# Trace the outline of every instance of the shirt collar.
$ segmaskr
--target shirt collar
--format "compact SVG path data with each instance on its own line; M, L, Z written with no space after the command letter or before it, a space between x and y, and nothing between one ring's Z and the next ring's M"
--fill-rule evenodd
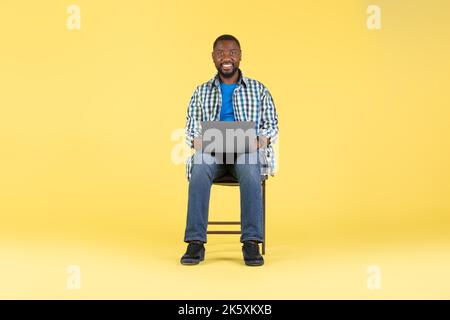
M241 70L239 68L238 71L240 75L238 79L237 84L243 84L246 88L248 85L248 78L244 76ZM214 77L209 81L209 85L212 87L214 86L219 87L220 85L220 80L219 75L217 72Z

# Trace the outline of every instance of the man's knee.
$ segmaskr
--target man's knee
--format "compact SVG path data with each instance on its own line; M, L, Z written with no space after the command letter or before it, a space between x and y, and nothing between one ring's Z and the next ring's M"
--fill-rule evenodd
M256 150L255 152L247 153L243 153L238 155L236 159L236 164L241 165L255 165L260 163L259 159L259 154Z
M194 164L192 168L192 172L190 182L192 183L198 180L209 179L211 172L210 168L207 167L209 166L202 164Z
M212 178L214 174L214 165L213 158L211 155L207 154L203 154L198 152L194 156L194 161L192 169L192 173L190 181L191 182L199 180L212 180Z
M194 159L193 163L203 165L203 164L208 165L213 165L217 163L218 163L218 161L217 157L207 153L197 152L194 155Z
M261 178L261 173L260 166L257 164L248 165L250 164L245 164L243 165L236 165L235 168L237 175L238 180L241 182L247 181L251 182L255 182L259 183Z

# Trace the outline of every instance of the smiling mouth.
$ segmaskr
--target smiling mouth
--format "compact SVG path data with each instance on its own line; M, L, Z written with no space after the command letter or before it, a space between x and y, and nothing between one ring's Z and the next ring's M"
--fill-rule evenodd
M229 71L233 69L234 67L232 63L223 63L221 66L224 71Z

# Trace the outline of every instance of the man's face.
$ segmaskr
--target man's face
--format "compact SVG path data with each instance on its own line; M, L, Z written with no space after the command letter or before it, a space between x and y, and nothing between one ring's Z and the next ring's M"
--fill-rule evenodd
M219 73L225 78L229 78L233 76L238 70L241 59L241 53L240 49L238 45L235 41L229 40L222 40L217 43L212 53L212 57L215 65Z

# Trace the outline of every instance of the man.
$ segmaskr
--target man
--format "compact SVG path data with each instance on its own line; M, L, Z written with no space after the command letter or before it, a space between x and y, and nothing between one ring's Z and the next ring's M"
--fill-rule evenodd
M266 87L258 81L245 77L239 67L241 59L241 49L239 41L232 35L222 35L216 39L213 45L212 59L218 72L213 79L197 87L188 106L186 126L186 143L197 151L187 160L186 173L189 183L189 190L187 222L184 241L188 243L187 252L181 257L181 263L187 265L197 264L204 260L210 193L212 183L214 179L221 176L228 171L239 181L241 202L241 240L245 265L258 266L263 265L264 261L259 251L259 245L263 240L261 175L274 175L274 157L272 145L278 137L278 123L276 111L271 95ZM211 154L203 153L201 146L201 121L255 121L258 139L255 141L256 151L238 155L235 164L227 164L219 163Z

